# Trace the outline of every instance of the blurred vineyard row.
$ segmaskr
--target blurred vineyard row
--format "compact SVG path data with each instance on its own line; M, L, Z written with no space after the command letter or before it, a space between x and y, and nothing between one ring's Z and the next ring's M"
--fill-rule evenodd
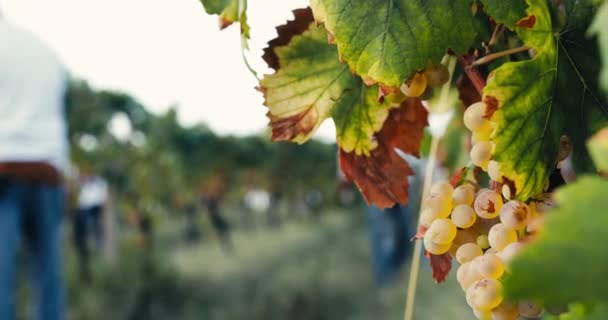
M328 204L336 200L336 146L315 141L304 145L297 145L286 143L271 143L265 135L242 137L218 136L203 124L186 128L178 123L176 106L163 114L153 114L129 95L117 92L93 90L85 81L73 81L67 97L68 113L72 159L77 168L97 172L108 180L119 204L138 205L142 211L169 211L181 208L193 202L202 194L206 194L237 202L242 200L247 190L260 189L272 194L273 200L288 199L293 204L311 191L319 192ZM236 108L228 104L221 106L200 106L200 108Z

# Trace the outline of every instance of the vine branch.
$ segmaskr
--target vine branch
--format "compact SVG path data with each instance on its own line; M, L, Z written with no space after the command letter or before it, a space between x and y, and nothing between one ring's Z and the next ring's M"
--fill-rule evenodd
M504 31L504 25L500 24L496 26L494 30L490 40L487 45L487 47L488 49L494 46L498 41L498 40L503 33Z
M485 80L477 69L469 67L473 61L473 56L468 55L458 57L459 62L463 67L463 69L466 75L471 81L476 90L480 96L483 96L483 89L485 86Z
M530 48L526 46L520 46L522 47L513 48L498 52L489 54L481 58L474 61L470 64L469 68L471 68L488 63L499 58L518 53L528 51Z

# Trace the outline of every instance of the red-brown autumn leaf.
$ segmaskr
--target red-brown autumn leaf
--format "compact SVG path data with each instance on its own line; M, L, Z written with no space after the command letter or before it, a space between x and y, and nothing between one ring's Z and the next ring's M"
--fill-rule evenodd
M314 108L308 108L301 112L287 117L278 117L269 112L266 114L270 121L269 125L271 129L271 136L273 141L288 141L293 139L297 136L302 134L308 136L309 136L316 127L319 120Z
M452 258L449 253L445 253L441 255L434 255L425 250L425 256L429 258L429 262L432 270L432 274L434 279L436 283L440 283L445 281L451 269L452 263Z
M397 154L394 149L396 148L418 157L424 128L428 124L427 119L428 113L419 100L415 99L408 99L398 108L391 111L382 129L375 136L378 146L368 155L358 155L353 152L346 152L340 148L339 154L340 166L346 177L354 182L361 191L367 202L381 208L388 208L397 203L406 204L408 200L408 178L413 172L408 163Z
M455 188L461 184L468 170L468 168L467 167L463 167L455 172L450 179L450 184Z
M411 240L419 240L423 239L423 238L425 234L428 229L428 228L422 225L419 225L417 233L414 236Z

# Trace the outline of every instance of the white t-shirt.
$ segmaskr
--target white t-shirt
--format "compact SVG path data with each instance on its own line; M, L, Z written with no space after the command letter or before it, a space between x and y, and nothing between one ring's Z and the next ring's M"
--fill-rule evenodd
M67 127L65 117L64 99L68 77L66 70L54 52L44 43L28 31L23 30L0 20L0 162L23 162L38 161L50 163L63 172L68 168L68 154Z
M106 181L102 178L98 176L94 176L96 177L91 177L85 180L81 186L78 198L78 207L81 209L88 209L95 206L101 206L105 204L107 200L108 196L108 187Z

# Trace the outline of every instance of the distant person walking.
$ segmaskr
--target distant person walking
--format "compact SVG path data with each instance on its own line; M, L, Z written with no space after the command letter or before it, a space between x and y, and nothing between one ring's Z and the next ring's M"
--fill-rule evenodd
M103 177L94 174L86 170L82 170L80 182L80 188L78 196L78 207L74 222L74 236L80 263L81 278L88 283L91 274L90 269L90 258L89 235L93 235L95 240L96 250L101 251L103 243L104 232L103 227L103 213L108 200L108 188L107 183Z
M228 222L225 218L222 213L221 205L224 197L225 189L225 177L221 174L217 174L208 179L201 189L201 199L202 203L207 209L211 224L217 235L224 251L229 252L234 249L230 233L230 226Z
M17 255L22 241L29 255L35 318L41 320L65 320L64 306L65 302L61 252L60 225L64 211L63 174L68 164L68 147L64 106L64 97L67 85L68 75L55 53L44 43L32 34L8 23L0 16L0 320L15 320L15 303Z

